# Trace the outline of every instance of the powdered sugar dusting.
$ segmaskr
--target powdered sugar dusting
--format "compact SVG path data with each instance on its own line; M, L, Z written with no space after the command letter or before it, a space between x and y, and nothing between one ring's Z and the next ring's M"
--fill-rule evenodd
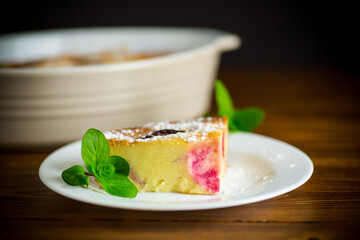
M130 142L145 142L161 140L179 137L187 142L191 142L204 141L209 133L214 131L223 129L225 127L222 118L209 117L207 118L200 118L193 120L187 120L174 122L168 121L149 123L144 125L140 127L133 128L129 128L114 130L104 132L104 134L107 139L111 139L123 141L124 140ZM165 130L163 129L170 129L179 131L183 131L163 136L154 136L150 138L143 138L148 134L155 131Z
M230 157L238 159L237 161L233 161L229 167L226 172L221 185L221 196L231 196L240 194L244 194L250 191L252 191L264 185L273 179L274 171L272 166L261 158L252 155L246 154L237 153Z

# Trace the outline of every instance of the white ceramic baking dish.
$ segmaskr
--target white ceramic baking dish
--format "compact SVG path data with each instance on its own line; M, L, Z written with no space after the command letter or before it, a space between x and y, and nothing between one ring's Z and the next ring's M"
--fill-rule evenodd
M57 146L81 138L85 131L91 127L104 130L137 125L152 121L188 119L200 116L207 111L211 102L213 83L217 73L221 52L239 48L240 38L236 35L226 32L212 29L198 28L127 27L104 27L96 28L54 30L4 35L0 37L0 62L31 60L63 54L87 54L107 50L113 50L124 47L130 52L170 52L170 54L154 58L130 62L71 67L34 69L29 68L13 69L0 69L0 148L25 147L33 148Z

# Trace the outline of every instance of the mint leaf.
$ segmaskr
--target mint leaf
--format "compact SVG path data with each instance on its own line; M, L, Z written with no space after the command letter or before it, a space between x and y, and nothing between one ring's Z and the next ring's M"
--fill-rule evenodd
M84 186L88 187L89 183L89 179L87 175L85 174L85 170L82 166L78 165L75 165L71 167L64 171L63 171L61 176L64 181L65 182L70 185L75 186Z
M106 163L102 163L102 164L98 166L98 176L100 176L102 178L108 179L112 177L115 172L115 166L111 164Z
M218 110L218 116L227 116L229 121L229 130L233 132L240 131L239 127L236 124L233 119L234 111L235 111L230 94L225 86L220 80L216 80L215 85L215 99L217 104Z
M101 164L104 159L108 158L110 151L109 147L108 142L103 133L96 129L91 128L87 130L87 131L83 137L82 141L81 154L86 167L88 169L89 173L94 175L96 171L96 166Z
M132 198L136 197L138 191L135 185L125 176L118 174L114 174L111 179L97 178L97 179L100 183L103 189L109 194L123 197Z
M215 99L217 104L218 110L218 116L222 117L223 116L227 116L229 121L229 128L231 132L244 131L251 131L260 125L265 115L264 111L258 108L247 108L239 110L235 109L233 105L231 97L226 87L220 80L216 80L215 85Z
M237 127L242 131L251 131L260 125L265 115L264 111L258 108L244 108L246 109L236 110L234 114L233 120Z
M123 158L119 156L111 156L104 161L105 162L109 164L112 164L115 168L115 173L118 174L123 175L126 177L128 177L130 172L130 167L128 162Z
M222 117L222 116L226 116L230 119L231 119L234 112L234 109L231 97L228 91L225 86L220 80L216 80L215 85L215 99L217 104L218 110L218 115Z
M228 123L230 131L233 132L237 132L242 130L236 125L236 124L232 118L230 120L230 117Z

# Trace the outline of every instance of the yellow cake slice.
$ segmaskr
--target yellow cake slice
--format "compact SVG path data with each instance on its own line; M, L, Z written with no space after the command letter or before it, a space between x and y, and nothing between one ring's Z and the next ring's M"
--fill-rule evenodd
M150 123L139 127L119 129L105 132L104 135L108 140L110 148L110 155L117 155L126 159L130 165L130 173L129 178L136 186L140 192L174 192L194 194L219 194L221 179L226 168L228 123L227 118L213 117L185 121Z

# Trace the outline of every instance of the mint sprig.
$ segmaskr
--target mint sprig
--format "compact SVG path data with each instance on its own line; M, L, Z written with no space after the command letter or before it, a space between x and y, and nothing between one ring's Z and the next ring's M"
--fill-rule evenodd
M86 173L84 168L78 165L76 165L66 170L62 174L62 178L67 184L75 186L89 186L89 176L94 176L105 191L112 195L131 198L135 198L138 192L136 187L128 178L130 171L130 167L127 161L123 158L119 156L109 156L110 150L108 142L103 133L96 129L91 128L87 130L82 139L81 154L85 165L89 173Z
M215 85L215 99L217 104L218 112L218 116L227 116L229 120L229 128L231 132L244 131L251 131L260 125L263 120L265 116L265 112L261 109L252 107L251 108L235 109L232 101L231 96L226 87L220 80L216 80Z

